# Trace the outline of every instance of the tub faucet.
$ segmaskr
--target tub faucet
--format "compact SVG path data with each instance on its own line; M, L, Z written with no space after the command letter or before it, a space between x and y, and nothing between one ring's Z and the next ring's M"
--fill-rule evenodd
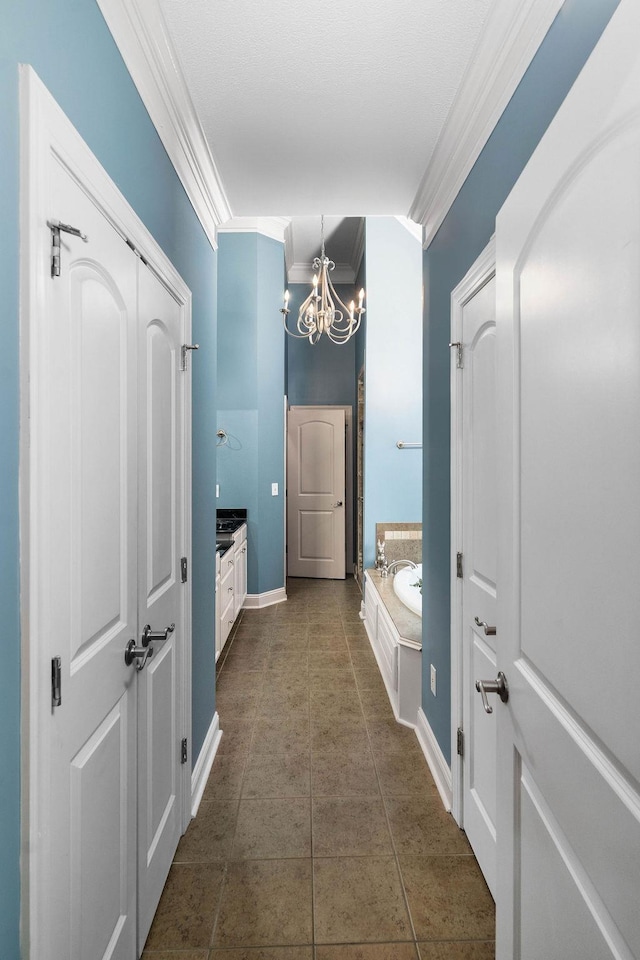
M417 564L412 561L404 559L395 560L390 563L387 568L387 574L395 574L397 568L401 565L406 565L413 569L417 569Z

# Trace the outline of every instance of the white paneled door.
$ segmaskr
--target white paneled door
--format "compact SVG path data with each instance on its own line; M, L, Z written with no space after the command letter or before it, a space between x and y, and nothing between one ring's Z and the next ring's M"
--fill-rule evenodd
M345 513L345 413L343 409L325 408L297 408L288 412L287 495L287 542L288 576L344 579L346 568Z
M507 675L509 702L494 700L498 721L498 956L502 960L564 958L629 960L640 957L640 695L640 239L640 7L635 0L622 0L600 41L496 220L500 518L498 620L498 667Z
M115 230L102 205L114 189L32 74L28 92L39 97L30 149L37 180L31 187L28 232L34 250L29 258L29 306L26 310L24 386L28 398L23 495L30 508L23 518L23 590L30 606L24 625L30 664L28 777L30 956L39 960L136 960L146 936L183 826L181 745L184 729L184 661L186 588L180 577L180 555L185 545L185 375L181 370L180 346L184 339L185 310ZM59 276L51 272L52 234L46 222L60 221L87 236L86 242L63 226L59 238ZM60 134L47 140L45 116L60 123ZM58 691L51 677L57 662L60 666ZM146 646L145 625L157 634ZM78 181L96 171L96 181Z
M153 655L138 676L138 888L139 892L138 945L142 950L181 834L180 779L181 713L177 694L180 688L180 649L185 643L180 558L184 519L184 406L181 361L183 322L179 304L148 268L139 264L138 363L138 619L140 643L150 636Z
M487 713L475 685L476 679L491 679L496 674L497 554L496 368L495 278L493 274L493 248L491 244L491 250L482 257L488 264L470 290L468 281L463 281L466 290L453 293L454 306L458 295L463 298L454 309L453 339L462 343L462 367L457 365L457 349L452 358L454 384L456 392L457 478L457 544L462 553L462 578L458 580L460 614L454 617L461 635L453 640L461 647L462 665L461 713L463 734L462 761L462 809L460 818L491 892L495 897L496 857L496 712Z
M51 960L62 957L131 960L136 950L137 678L135 666L126 666L123 653L130 638L137 638L137 374L136 363L137 259L71 177L56 157L50 167L56 210L64 211L64 222L77 226L90 237L90 244L65 233L61 238L61 276L47 279L46 321L39 330L36 408L32 411L38 454L34 474L39 546L32 556L32 570L39 594L37 629L41 639L44 671L56 656L61 659L61 704L52 707L45 727L47 771L42 783L48 806L46 829L41 922L46 934L35 955Z

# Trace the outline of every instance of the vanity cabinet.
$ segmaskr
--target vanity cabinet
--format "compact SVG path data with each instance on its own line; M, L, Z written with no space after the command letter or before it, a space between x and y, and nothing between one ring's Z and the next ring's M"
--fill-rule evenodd
M392 578L381 579L377 571L365 571L365 590L362 617L396 719L405 725L415 727L421 701L422 649L422 625L421 618L407 610L394 594Z
M242 608L247 595L247 525L243 524L234 534L234 601L234 620Z
M233 535L233 545L221 556L217 553L216 602L217 629L216 634L216 661L222 651L237 617L243 606L247 593L247 525L243 524Z
M220 603L221 611L219 627L220 645L220 651L223 649L235 620L234 564L234 552L231 547L221 558L220 591Z
M221 591L220 586L221 560L220 555L216 550L216 571L215 594L215 614L216 618L215 641L215 659L217 663L222 647L220 624L222 611L221 604Z

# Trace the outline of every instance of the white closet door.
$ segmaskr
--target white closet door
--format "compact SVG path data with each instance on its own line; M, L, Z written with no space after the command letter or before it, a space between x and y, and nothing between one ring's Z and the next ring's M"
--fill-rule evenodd
M21 539L25 690L25 862L28 884L28 953L36 960L135 960L147 932L183 826L190 778L187 763L181 764L181 739L188 736L189 584L181 582L180 556L188 556L190 375L181 369L181 347L189 326L189 292L30 68L22 69L25 176L23 219L25 253L21 368L22 492ZM120 233L129 231L140 245L147 244L167 287L138 258ZM161 634L141 671L142 657L124 657L132 644L143 655L142 632L146 623ZM68 226L59 235L59 275L52 276L52 229L54 221ZM60 703L53 703L52 664L60 660ZM176 624L164 640L164 627Z
M153 655L139 674L138 770L139 774L139 950L144 945L181 833L180 783L182 730L180 712L181 648L185 643L183 597L185 587L181 582L180 559L183 542L184 480L183 445L185 372L180 369L184 322L181 308L172 295L145 265L139 264L138 372L139 405L138 484L139 498L138 521L139 579L138 585L140 642L145 625L166 638L151 641Z
M454 376L462 378L462 454L461 459L463 576L462 587L463 724L464 734L463 771L463 825L491 892L495 897L496 855L496 713L486 714L475 686L476 679L491 679L496 671L497 517L495 335L495 279L491 278L462 306L459 335L464 345L464 364L461 370L455 369Z
M136 895L136 669L124 663L125 644L137 635L137 478L136 258L54 154L50 163L50 215L78 228L89 236L89 243L62 232L60 277L44 277L46 310L37 329L32 329L31 401L33 481L32 498L31 584L38 614L30 626L34 650L42 651L41 688L45 697L51 689L51 657L61 657L61 706L52 707L46 725L39 799L46 811L44 835L40 837L42 870L34 880L44 892L37 928L43 939L32 945L32 956L42 960L131 960L135 953ZM41 240L50 247L46 229Z

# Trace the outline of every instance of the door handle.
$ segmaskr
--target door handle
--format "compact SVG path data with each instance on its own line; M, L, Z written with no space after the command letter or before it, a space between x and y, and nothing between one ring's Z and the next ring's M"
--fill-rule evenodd
M137 647L134 639L130 639L126 645L124 657L126 666L130 666L137 659L136 667L139 672L143 669L148 659L152 657L154 652L153 647L147 645L139 647Z
M338 500L333 504L334 508L343 506L343 502L342 500Z
M144 648L148 647L149 643L153 641L163 641L167 639L169 635L175 630L175 623L171 623L164 631L153 631L149 623L143 629L141 642Z
M485 621L480 621L477 615L474 619L475 624L480 627L483 627L486 636L492 636L496 635L496 626L491 626Z
M485 712L489 714L493 713L493 708L489 703L487 696L490 693L497 693L504 704L508 701L509 695L507 682L504 673L500 670L495 681L490 681L476 680L475 686L477 691L481 694L483 705Z

